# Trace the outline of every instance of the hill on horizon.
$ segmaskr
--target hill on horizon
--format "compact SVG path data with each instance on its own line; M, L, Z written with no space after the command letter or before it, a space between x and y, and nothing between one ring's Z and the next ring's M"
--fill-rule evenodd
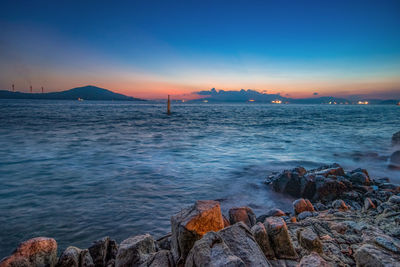
M147 100L132 97L110 91L110 90L90 85L87 86L79 87L59 92L39 93L31 93L13 92L5 90L0 90L0 99L41 99L64 100L76 100L79 98L86 100L102 100L135 101L145 101Z

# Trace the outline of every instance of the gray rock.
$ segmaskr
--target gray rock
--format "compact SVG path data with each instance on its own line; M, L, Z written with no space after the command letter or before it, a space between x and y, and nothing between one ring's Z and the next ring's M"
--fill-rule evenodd
M372 200L369 198L365 198L364 203L364 211L366 211L370 209L376 209L376 207Z
M397 260L389 253L370 244L364 244L357 250L354 256L357 266L364 267L399 267L399 262L397 258Z
M270 265L263 252L258 245L252 234L247 226L244 223L240 222L223 229L217 233L222 237L224 242L229 248L232 252L232 253L238 257L244 262L246 266L270 266ZM278 218L277 216L273 218Z
M353 172L349 178L352 183L364 185L370 185L371 182L369 178L365 173L361 172L355 172L354 174Z
M300 221L305 219L309 217L313 217L314 216L312 212L308 211L303 211L305 212L301 212L297 217L298 220Z
M242 267L246 266L242 260L238 257L234 255L218 233L212 232L205 234L201 240L196 241L193 247L190 251L187 257L185 265L187 267L214 266L230 266L234 267L238 266Z
M381 247L382 247L390 251L395 253L400 254L400 242L386 235L378 235L374 237L374 242Z
M150 255L150 256L145 262L140 265L140 267L161 267L159 266L166 267L174 267L174 264L171 252L167 250L161 250L157 252Z
M267 259L273 259L275 258L275 254L270 242L268 234L263 223L259 222L251 228L251 231L256 241L263 252Z
M304 248L310 251L314 251L320 253L322 253L322 244L318 236L313 230L309 228L305 228L304 230L302 229L297 232L299 242L303 248Z
M241 222L245 223L250 229L256 222L256 216L250 207L235 207L235 208L231 208L229 211L229 221L231 225L232 225L238 222Z
M171 251L175 262L179 265L183 265L186 257L196 241L200 239L208 232L212 231L216 232L224 228L224 221L222 216L219 202L210 200L206 201L197 201L194 205L183 210L174 216L171 217L171 226L172 230L171 243Z
M93 260L94 265L97 267L102 267L107 265L109 261L115 259L118 250L118 246L116 242L108 237L104 237L103 239L98 240L94 242L93 243L89 249L90 254Z
M158 248L165 250L170 250L171 248L171 233L168 233L168 234L158 239L157 240L156 242L158 246Z
M264 224L266 229L276 257L280 259L292 259L297 260L298 256L293 246L291 239L289 235L287 226L284 220L280 217L270 217L266 219Z
M314 208L318 211L323 211L328 209L324 204L320 203L316 203L315 205L314 203Z
M388 201L389 203L397 205L400 205L400 196L394 195L392 196L388 199Z
M298 266L299 267L332 267L332 265L327 263L318 253L314 252L311 253L311 254L302 258Z
M115 261L115 267L124 267L137 266L145 262L152 256L151 254L156 252L156 245L154 239L148 234L144 234L146 235L142 235L131 237L125 240L120 244L117 255Z
M87 249L83 250L80 249L76 247L70 246L64 251L60 257L56 266L59 267L93 267L94 265L92 258L88 250Z
M389 164L389 168L394 169L400 169L400 151L395 151L390 157Z

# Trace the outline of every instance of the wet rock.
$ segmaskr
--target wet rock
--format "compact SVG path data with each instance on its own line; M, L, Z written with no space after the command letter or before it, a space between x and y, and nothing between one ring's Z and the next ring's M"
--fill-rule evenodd
M342 182L335 180L331 178L327 178L323 180L319 179L316 181L317 193L315 197L314 198L319 200L330 201L336 199L343 193L347 191L347 189L346 185Z
M314 251L320 253L322 253L322 244L318 236L312 229L308 228L297 231L298 233L298 240L302 247L310 251Z
M244 262L246 266L270 266L270 265L263 252L258 245L252 234L247 226L242 222L240 222L223 229L217 233L221 236L221 237L226 245L227 245L234 255L238 257ZM278 218L277 216L273 218Z
M266 229L276 257L282 259L297 259L298 256L293 246L291 239L289 235L287 226L284 220L280 217L270 217L266 219L264 224Z
M343 169L340 165L336 164L335 164L328 166L324 166L312 171L315 175L320 175L326 177L327 177L331 175L336 176L344 176L345 174L344 170Z
M270 242L268 234L263 223L258 222L258 223L251 228L251 231L256 241L263 252L267 259L271 259L275 258L275 255Z
M238 266L246 266L242 260L238 257L234 255L218 233L212 232L205 234L201 240L196 241L193 247L190 251L187 257L185 265L186 267L207 266L230 266L234 267Z
M400 169L400 151L395 151L390 157L389 164L389 168L394 169Z
M13 253L9 256L5 258L0 261L0 267L26 267L30 266L41 267L52 267L56 265L57 259L57 244L55 240L51 238L41 237L30 239L21 243Z
M192 206L183 210L171 218L171 226L172 230L171 243L171 249L174 260L178 265L183 265L186 257L196 241L200 239L205 233L212 231L218 231L224 228L224 223L219 202L210 200L203 201L198 201Z
M256 222L256 217L254 213L251 208L247 207L234 207L236 208L231 208L229 211L229 221L231 225L232 225L238 222L242 222L245 223L250 229Z
M303 168L301 169L297 168L290 171L288 170L283 171L282 173L273 178L272 185L274 191L288 194L295 197L301 197L301 181L304 171L303 173Z
M309 211L311 212L315 211L313 206L309 200L301 198L294 201L293 204L294 211L296 215L305 211Z
M399 266L399 262L398 259L393 258L393 256L389 253L370 244L364 244L357 250L354 257L355 257L356 262L357 266L364 267L378 267Z
M271 210L266 214L268 217L273 216L279 217L287 215L286 214L286 213L279 209L276 208Z
M165 250L161 250L157 252L150 255L146 261L139 266L142 267L161 267L159 266L168 267L174 267L174 264L172 256L170 252L170 251Z
M327 263L318 253L314 252L311 253L311 254L302 258L298 266L299 267L332 267L332 265Z
M324 204L320 203L316 203L315 205L314 203L314 208L318 211L323 211L328 209Z
M337 209L343 211L345 211L349 209L349 208L343 200L339 199L332 202L332 208Z
M371 182L368 176L363 172L355 172L354 174L353 172L349 178L352 183L364 185L370 185Z
M89 249L86 249L82 250L76 247L70 246L64 251L60 257L56 266L59 267L93 267L94 265L92 258L88 250Z
M93 262L96 267L100 267L105 266L107 265L109 261L115 259L118 249L118 246L115 240L113 240L108 237L104 237L103 239L98 240L94 242L93 243L89 249L88 249L93 260Z
M144 234L146 235L142 235L131 237L125 240L120 244L117 255L115 261L115 267L124 267L137 266L145 262L152 256L151 254L156 252L156 244L152 237L148 234Z
M376 207L372 200L369 198L365 198L364 203L364 211L366 211L370 209L376 209Z
M400 131L398 133L397 131L394 135L393 133L392 140L392 145L400 145Z

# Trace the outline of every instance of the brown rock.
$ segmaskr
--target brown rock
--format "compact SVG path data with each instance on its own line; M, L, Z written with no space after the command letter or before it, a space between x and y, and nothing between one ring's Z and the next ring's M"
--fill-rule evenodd
M229 220L223 215L224 228L230 226Z
M267 259L273 259L275 258L275 254L273 250L270 242L269 237L264 225L260 222L259 222L251 228L251 231L256 241L263 252Z
M183 265L186 257L196 241L202 238L203 235L211 231L218 231L224 228L224 223L219 202L210 200L198 201L192 206L183 210L171 218L171 226L172 230L171 243L171 249L174 260L178 265Z
M375 205L370 198L365 198L364 203L364 210L366 211L370 209L376 209L376 206Z
M294 201L293 204L294 211L296 215L301 213L305 211L309 211L311 212L315 211L313 206L311 202L307 199L305 199L301 198Z
M270 217L266 219L264 224L270 239L276 257L282 259L297 259L298 256L294 248L288 232L287 226L284 220L280 217Z
M56 265L57 259L57 244L55 240L51 238L41 237L30 239L20 244L17 248L12 255L1 260L0 267L28 267L32 266L39 267L52 267Z
M298 222L297 221L296 217L291 217L290 220L290 222L294 223Z
M312 229L308 228L304 229L297 232L299 242L301 246L310 251L314 251L320 253L322 253L322 244L318 236Z
M332 202L332 208L337 209L343 211L345 211L349 209L349 208L343 200L339 199Z
M314 252L311 253L311 254L302 258L298 266L299 267L332 267L332 265L327 263L318 253Z
M256 217L254 213L251 208L247 207L234 207L236 208L231 208L229 211L229 220L231 225L232 225L238 222L242 222L245 223L250 229L256 222Z

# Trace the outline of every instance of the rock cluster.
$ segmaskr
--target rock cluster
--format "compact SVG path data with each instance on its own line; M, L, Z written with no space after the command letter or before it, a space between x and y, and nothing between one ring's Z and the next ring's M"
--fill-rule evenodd
M22 243L13 254L0 262L0 267L18 266L97 267L114 267L137 266L144 267L167 266L234 266L311 266L400 266L400 187L389 182L387 178L373 180L365 169L359 169L348 172L336 164L308 171L301 167L285 171L267 179L272 188L276 191L298 197L293 203L293 212L287 212L274 208L257 217L250 207L234 207L229 210L229 221L222 214L219 202L211 200L199 201L171 217L171 233L157 240L148 234L129 237L118 245L116 241L106 237L93 243L87 250L69 246L57 259L57 242L50 238L35 238Z

